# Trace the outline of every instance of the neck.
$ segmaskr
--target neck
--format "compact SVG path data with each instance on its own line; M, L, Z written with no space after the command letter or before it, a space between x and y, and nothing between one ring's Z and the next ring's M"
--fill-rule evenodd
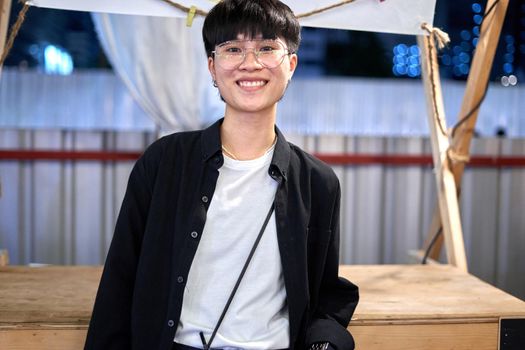
M222 146L226 149L225 153L230 157L239 160L248 160L258 158L264 155L273 144L276 138L275 127L275 113L271 113L266 115L240 114L228 113L228 109L220 129Z

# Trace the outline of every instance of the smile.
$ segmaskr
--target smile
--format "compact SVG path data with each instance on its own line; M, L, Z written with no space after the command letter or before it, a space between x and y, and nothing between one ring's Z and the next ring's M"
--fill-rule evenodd
M262 80L258 81L250 81L240 80L242 81L237 81L237 84L241 87L249 87L247 88L260 87L266 85L267 81Z

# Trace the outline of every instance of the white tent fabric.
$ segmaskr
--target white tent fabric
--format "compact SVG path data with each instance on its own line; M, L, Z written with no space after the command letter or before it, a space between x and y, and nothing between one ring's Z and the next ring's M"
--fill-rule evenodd
M358 30L406 34L425 34L421 27L421 22L433 23L433 19L436 0L355 0L355 1L313 16L302 19L302 25L306 26ZM83 11L154 16L177 17L187 18L186 12L179 10L162 0L33 0L28 2L33 6ZM309 12L339 3L341 0L283 0L297 15ZM172 0L188 8L194 6L207 12L217 1L206 0Z
M209 115L220 115L224 109L216 90L212 85L211 78L207 68L207 60L201 37L201 22L190 28L186 27L185 20L178 18L160 18L156 17L100 14L94 14L93 18L101 43L115 70L139 105L143 108L164 131L187 130L201 128L205 123Z

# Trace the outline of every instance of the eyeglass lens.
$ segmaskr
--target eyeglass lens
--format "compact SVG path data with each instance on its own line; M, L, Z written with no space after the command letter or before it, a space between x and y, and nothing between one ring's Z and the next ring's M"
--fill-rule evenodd
M245 40L236 40L226 42L217 46L214 53L218 63L223 69L229 70L238 68L242 63L249 52L253 51L256 59L260 64L267 68L274 68L280 65L287 54L287 50L281 42L276 40L253 40L249 41ZM256 43L250 47L247 47L249 43Z

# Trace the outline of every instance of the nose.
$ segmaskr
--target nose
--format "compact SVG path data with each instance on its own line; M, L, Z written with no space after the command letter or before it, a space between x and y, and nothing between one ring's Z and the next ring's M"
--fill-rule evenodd
M250 48L252 49L246 49L243 61L239 67L239 69L248 69L246 70L255 69L260 69L263 67L259 62L257 58L256 52L254 48Z

